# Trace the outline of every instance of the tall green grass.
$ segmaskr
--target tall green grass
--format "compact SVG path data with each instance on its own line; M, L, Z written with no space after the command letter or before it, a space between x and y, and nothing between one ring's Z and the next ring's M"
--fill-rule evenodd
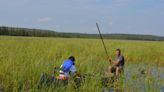
M74 89L70 83L66 89L62 88L57 89L53 89L53 87L49 87L40 89L40 90L36 88L36 85L41 73L53 73L53 66L59 66L68 56L73 55L76 57L76 65L79 72L84 73L91 73L99 75L109 63L107 61L106 55L102 46L101 40L95 39L77 39L69 38L71 39L63 38L48 38L26 37L15 37L1 36L0 39L0 86L5 89L6 92L17 92L20 88L22 91L35 92L42 92L49 91L47 92L58 91L63 91L72 92ZM156 67L164 66L164 42L139 41L115 40L105 40L109 55L114 58L114 54L116 47L121 49L126 61L126 66L129 66L129 64L133 64L138 65L142 63L147 65L151 67L152 66L158 66ZM97 92L101 92L101 83L100 78L96 77L87 80L79 89L80 92L88 92L92 91ZM161 78L157 80L150 74L144 79L146 87L145 90L148 92L153 92L153 87L151 87L151 83L156 80L159 85L163 83ZM131 92L134 87L132 83L135 81L141 81L135 77L135 75L127 80L127 85L124 85L124 90ZM132 67L126 70L133 68L138 68L136 67ZM150 70L147 67L146 70ZM132 92L138 91L137 90Z

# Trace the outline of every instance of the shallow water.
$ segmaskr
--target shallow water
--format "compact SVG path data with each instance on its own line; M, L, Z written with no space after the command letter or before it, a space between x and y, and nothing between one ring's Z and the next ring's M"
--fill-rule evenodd
M164 67L160 67L147 65L142 64L138 65L134 65L130 64L128 65L126 65L124 69L124 83L123 83L125 90L123 91L127 92L125 91L130 88L127 87L132 87L132 91L139 92L147 92L151 91L158 92L164 92L164 84L160 81L164 81ZM114 92L111 87L108 91L104 91L107 92Z
M125 85L129 86L128 85L128 84L134 87L133 88L133 89L141 92L145 92L149 90L153 91L152 90L155 92L158 91L164 92L164 85L158 81L164 80L164 67L158 67L154 65L154 66L147 65L141 64L139 65L128 65L125 69Z

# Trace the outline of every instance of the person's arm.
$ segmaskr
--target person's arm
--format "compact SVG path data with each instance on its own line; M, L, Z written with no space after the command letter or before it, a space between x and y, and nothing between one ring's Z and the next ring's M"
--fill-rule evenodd
M112 63L117 65L122 61L123 57L121 56L115 61L112 61L114 62Z
M108 60L110 62L112 62L112 60L110 56Z
M115 61L111 62L116 65L119 64L119 60Z
M72 73L75 73L76 72L76 68L73 64L70 69L71 74Z

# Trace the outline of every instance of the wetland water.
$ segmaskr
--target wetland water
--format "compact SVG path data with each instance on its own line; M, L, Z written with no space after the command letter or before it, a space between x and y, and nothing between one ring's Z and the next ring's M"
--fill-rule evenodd
M135 65L129 64L130 65L126 65L124 69L124 80L123 84L124 88L124 92L126 92L130 90L133 92L164 92L164 67L158 67L154 65L139 64ZM103 92L115 92L112 88L108 88L110 89ZM118 92L120 92L119 90Z
M124 87L132 86L133 88L133 90L138 90L140 92L151 92L149 91L156 92L164 92L164 83L163 85L164 77L164 67L158 67L154 65L146 65L142 64L140 65L130 65L126 66L125 71L125 84L126 86Z

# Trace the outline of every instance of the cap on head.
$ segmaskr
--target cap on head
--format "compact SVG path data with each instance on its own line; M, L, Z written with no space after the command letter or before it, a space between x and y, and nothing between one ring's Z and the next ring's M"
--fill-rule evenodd
M67 58L73 61L75 61L75 57L73 56L69 56L71 57Z

